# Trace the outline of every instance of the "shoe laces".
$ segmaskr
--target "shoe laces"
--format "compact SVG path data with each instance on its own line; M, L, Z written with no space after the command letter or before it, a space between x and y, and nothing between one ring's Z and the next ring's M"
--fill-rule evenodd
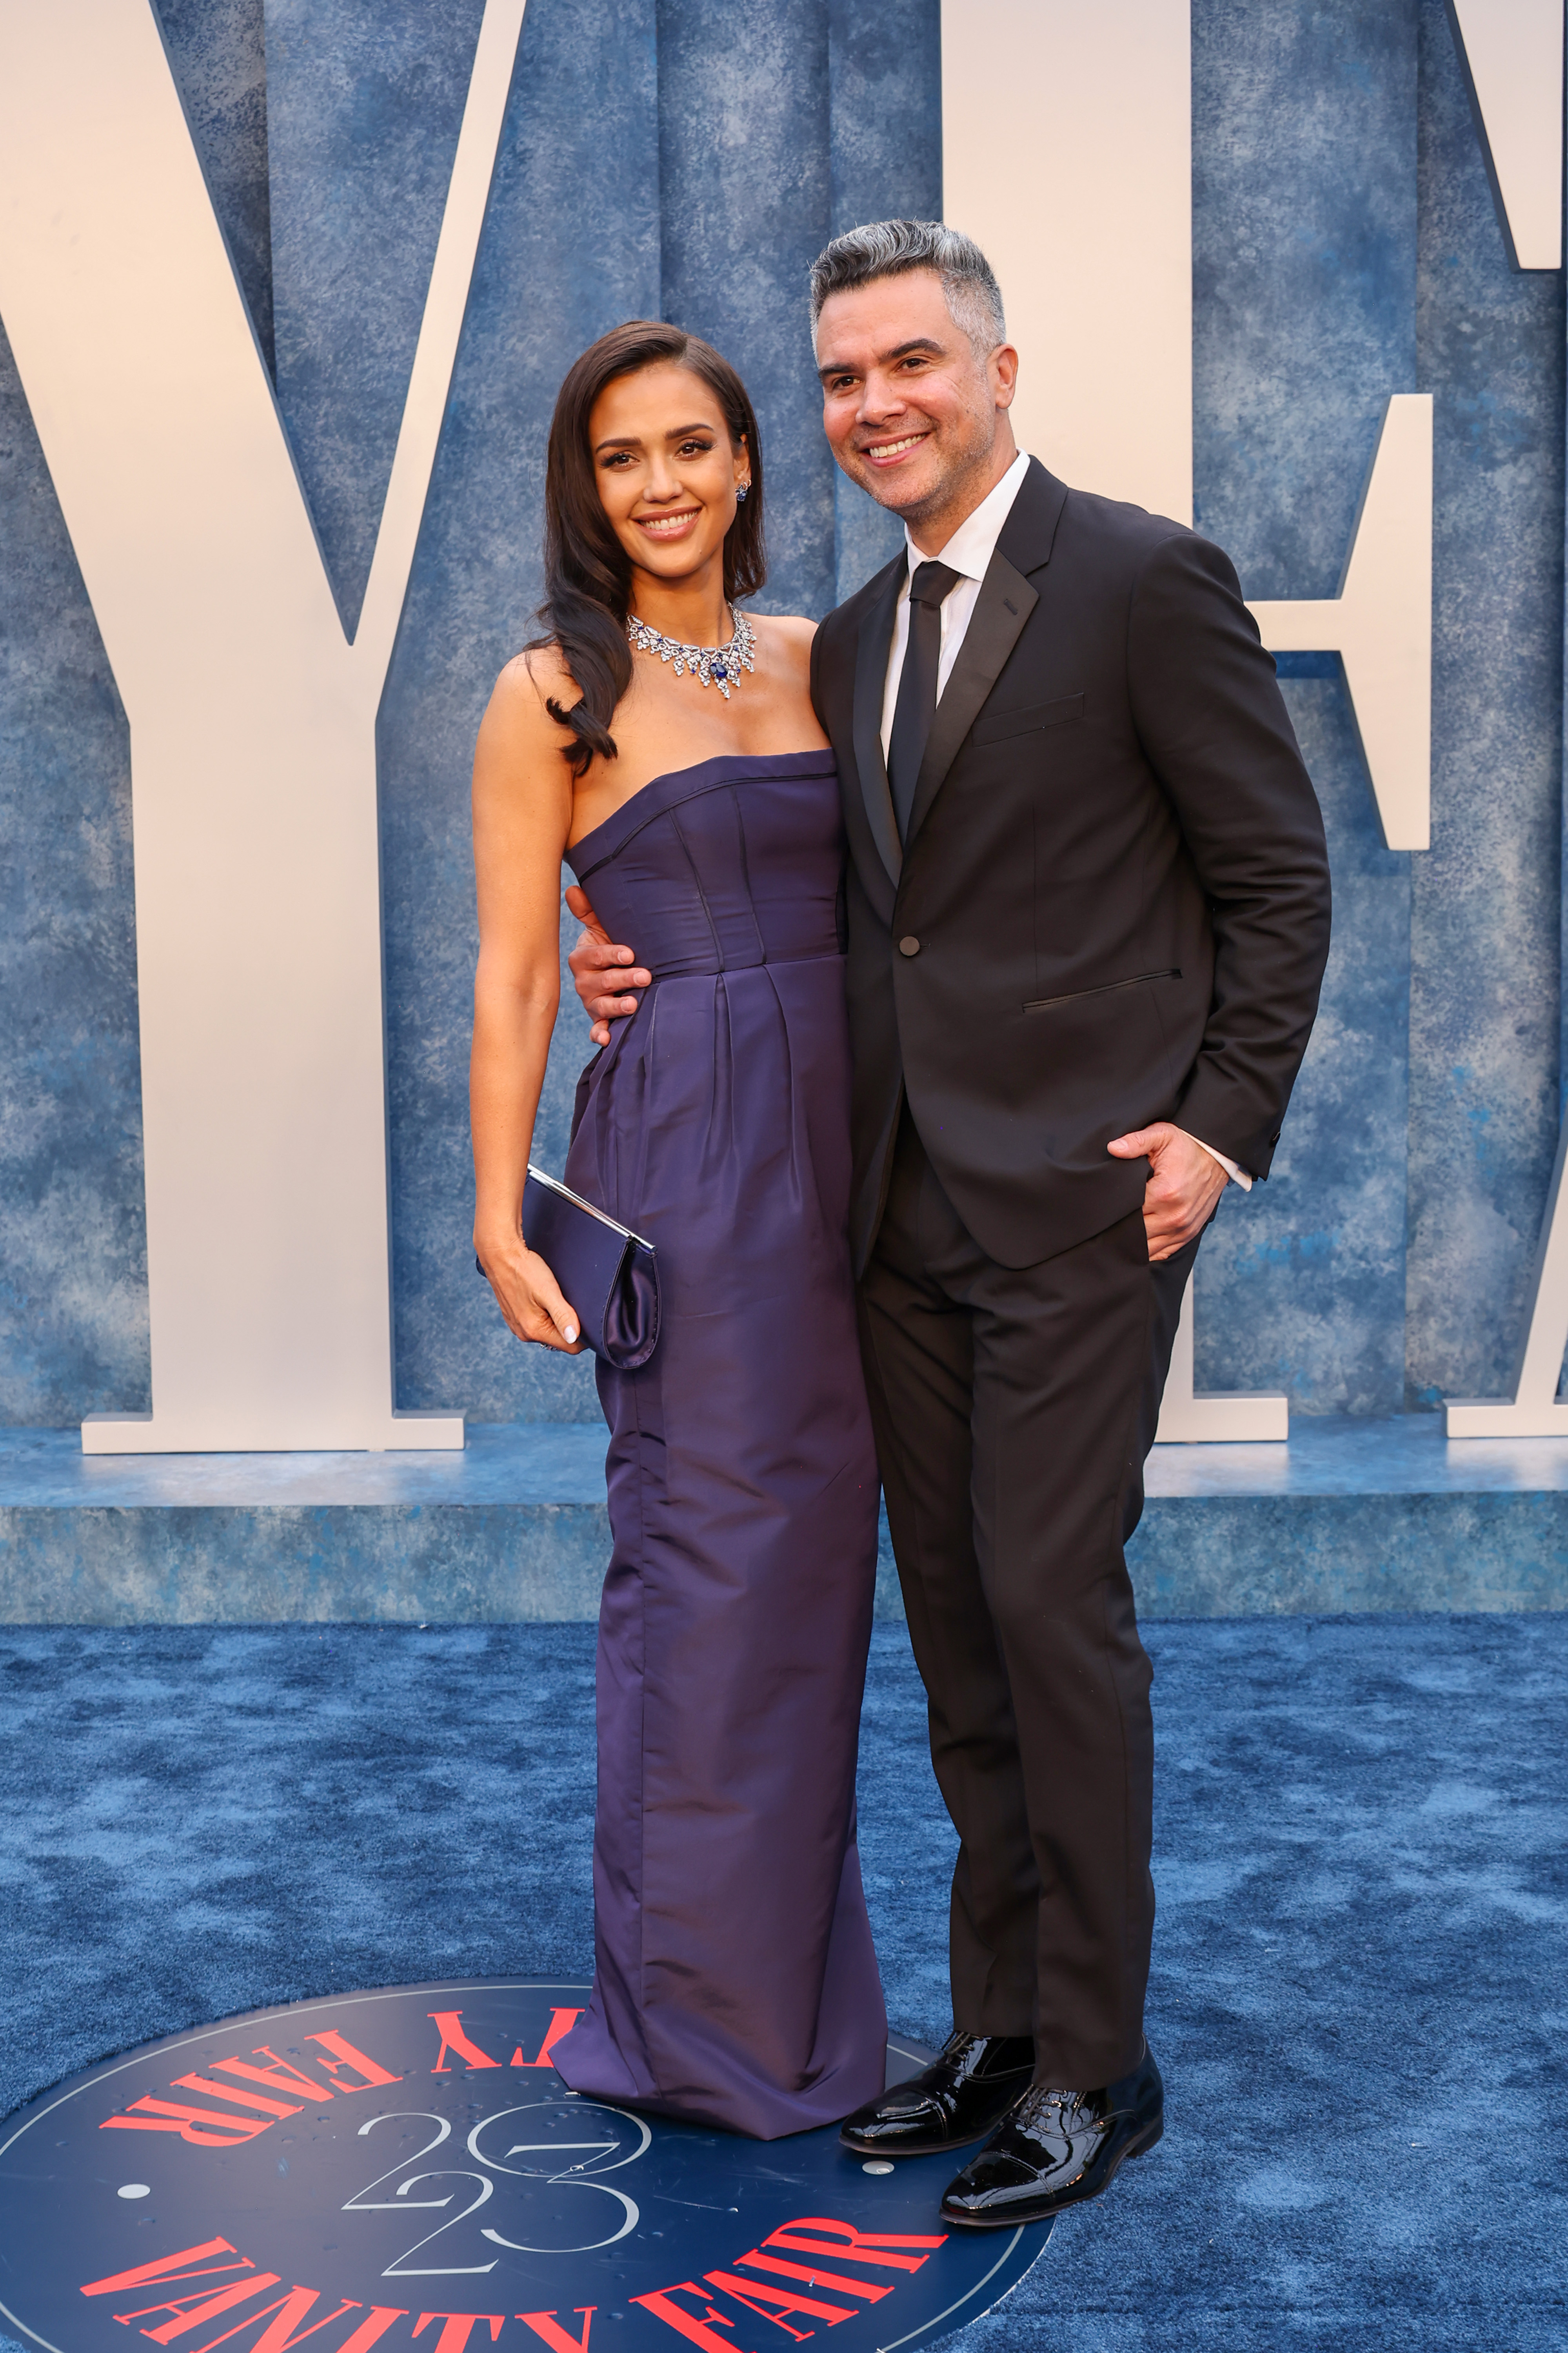
M1080 2104L1089 2095L1048 2086L1033 2086L1014 2111L1012 2122L1026 2126L1054 2119L1060 2128L1066 2129L1069 2118L1079 2117L1081 2122L1093 2125L1102 2121L1090 2112L1080 2116Z

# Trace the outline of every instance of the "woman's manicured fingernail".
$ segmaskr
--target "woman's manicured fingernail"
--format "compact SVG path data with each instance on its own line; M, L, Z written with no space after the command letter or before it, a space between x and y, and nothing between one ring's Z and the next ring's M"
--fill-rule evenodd
M574 1344L578 1338L577 1328L574 1325L567 1325L564 1336L569 1345Z

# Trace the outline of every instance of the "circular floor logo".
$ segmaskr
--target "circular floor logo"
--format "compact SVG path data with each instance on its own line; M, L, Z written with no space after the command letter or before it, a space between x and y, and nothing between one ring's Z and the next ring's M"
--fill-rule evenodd
M549 2056L587 2000L582 1986L470 1980L291 2004L166 2040L87 2072L0 2127L0 2316L18 2336L54 2353L126 2353L126 2332L175 2353L539 2353L760 2352L830 2335L836 2353L882 2353L933 2343L992 2306L1039 2255L1047 2230L943 2233L937 2213L950 2158L868 2168L843 2150L831 2128L766 2144L644 2116L565 2090ZM892 2045L891 2065L909 2073L918 2055Z

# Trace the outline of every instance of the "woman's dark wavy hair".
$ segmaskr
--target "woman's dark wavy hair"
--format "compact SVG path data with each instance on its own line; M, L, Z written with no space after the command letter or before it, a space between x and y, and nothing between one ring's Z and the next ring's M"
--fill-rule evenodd
M530 646L557 648L582 695L569 709L549 700L550 715L573 732L574 741L563 750L574 778L582 776L595 754L613 759L617 750L609 730L614 710L631 684L633 663L626 628L632 566L603 508L590 445L589 422L594 404L609 383L658 364L673 362L699 376L716 395L734 447L744 441L750 456L750 489L723 543L723 588L729 601L752 595L765 583L762 451L754 412L740 375L713 347L674 325L631 320L601 337L574 363L558 393L550 433L545 489L545 596L536 617L545 632Z

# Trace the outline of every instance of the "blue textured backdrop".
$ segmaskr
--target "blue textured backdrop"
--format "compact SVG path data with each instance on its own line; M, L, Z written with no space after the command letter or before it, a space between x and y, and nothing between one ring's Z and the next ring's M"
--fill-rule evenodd
M1270 1186L1226 1203L1199 1269L1199 1386L1287 1388L1300 1411L1381 1413L1504 1384L1552 1156L1559 1088L1563 375L1563 279L1510 270L1442 0L1194 0L1195 445L1198 522L1232 551L1251 596L1332 594L1387 394L1419 388L1436 396L1437 488L1434 850L1415 858L1384 849L1338 662L1297 657L1285 687L1328 817L1339 913L1324 1010ZM380 729L398 1401L496 1419L593 1418L585 1371L515 1348L470 1271L464 1082L473 929L466 778L490 679L524 636L539 593L538 495L552 394L571 355L608 324L637 311L675 317L720 341L749 377L766 443L774 573L764 604L820 614L897 543L883 516L833 474L821 442L802 301L804 267L826 235L863 218L940 208L939 0L531 0L455 383ZM148 1402L127 743L123 718L8 351L0 345L0 765L6 918L0 944L0 1423L51 1425ZM192 126L350 624L363 593L481 0L161 0L160 16ZM558 1162L583 1032L566 1017L542 1116L540 1155Z

